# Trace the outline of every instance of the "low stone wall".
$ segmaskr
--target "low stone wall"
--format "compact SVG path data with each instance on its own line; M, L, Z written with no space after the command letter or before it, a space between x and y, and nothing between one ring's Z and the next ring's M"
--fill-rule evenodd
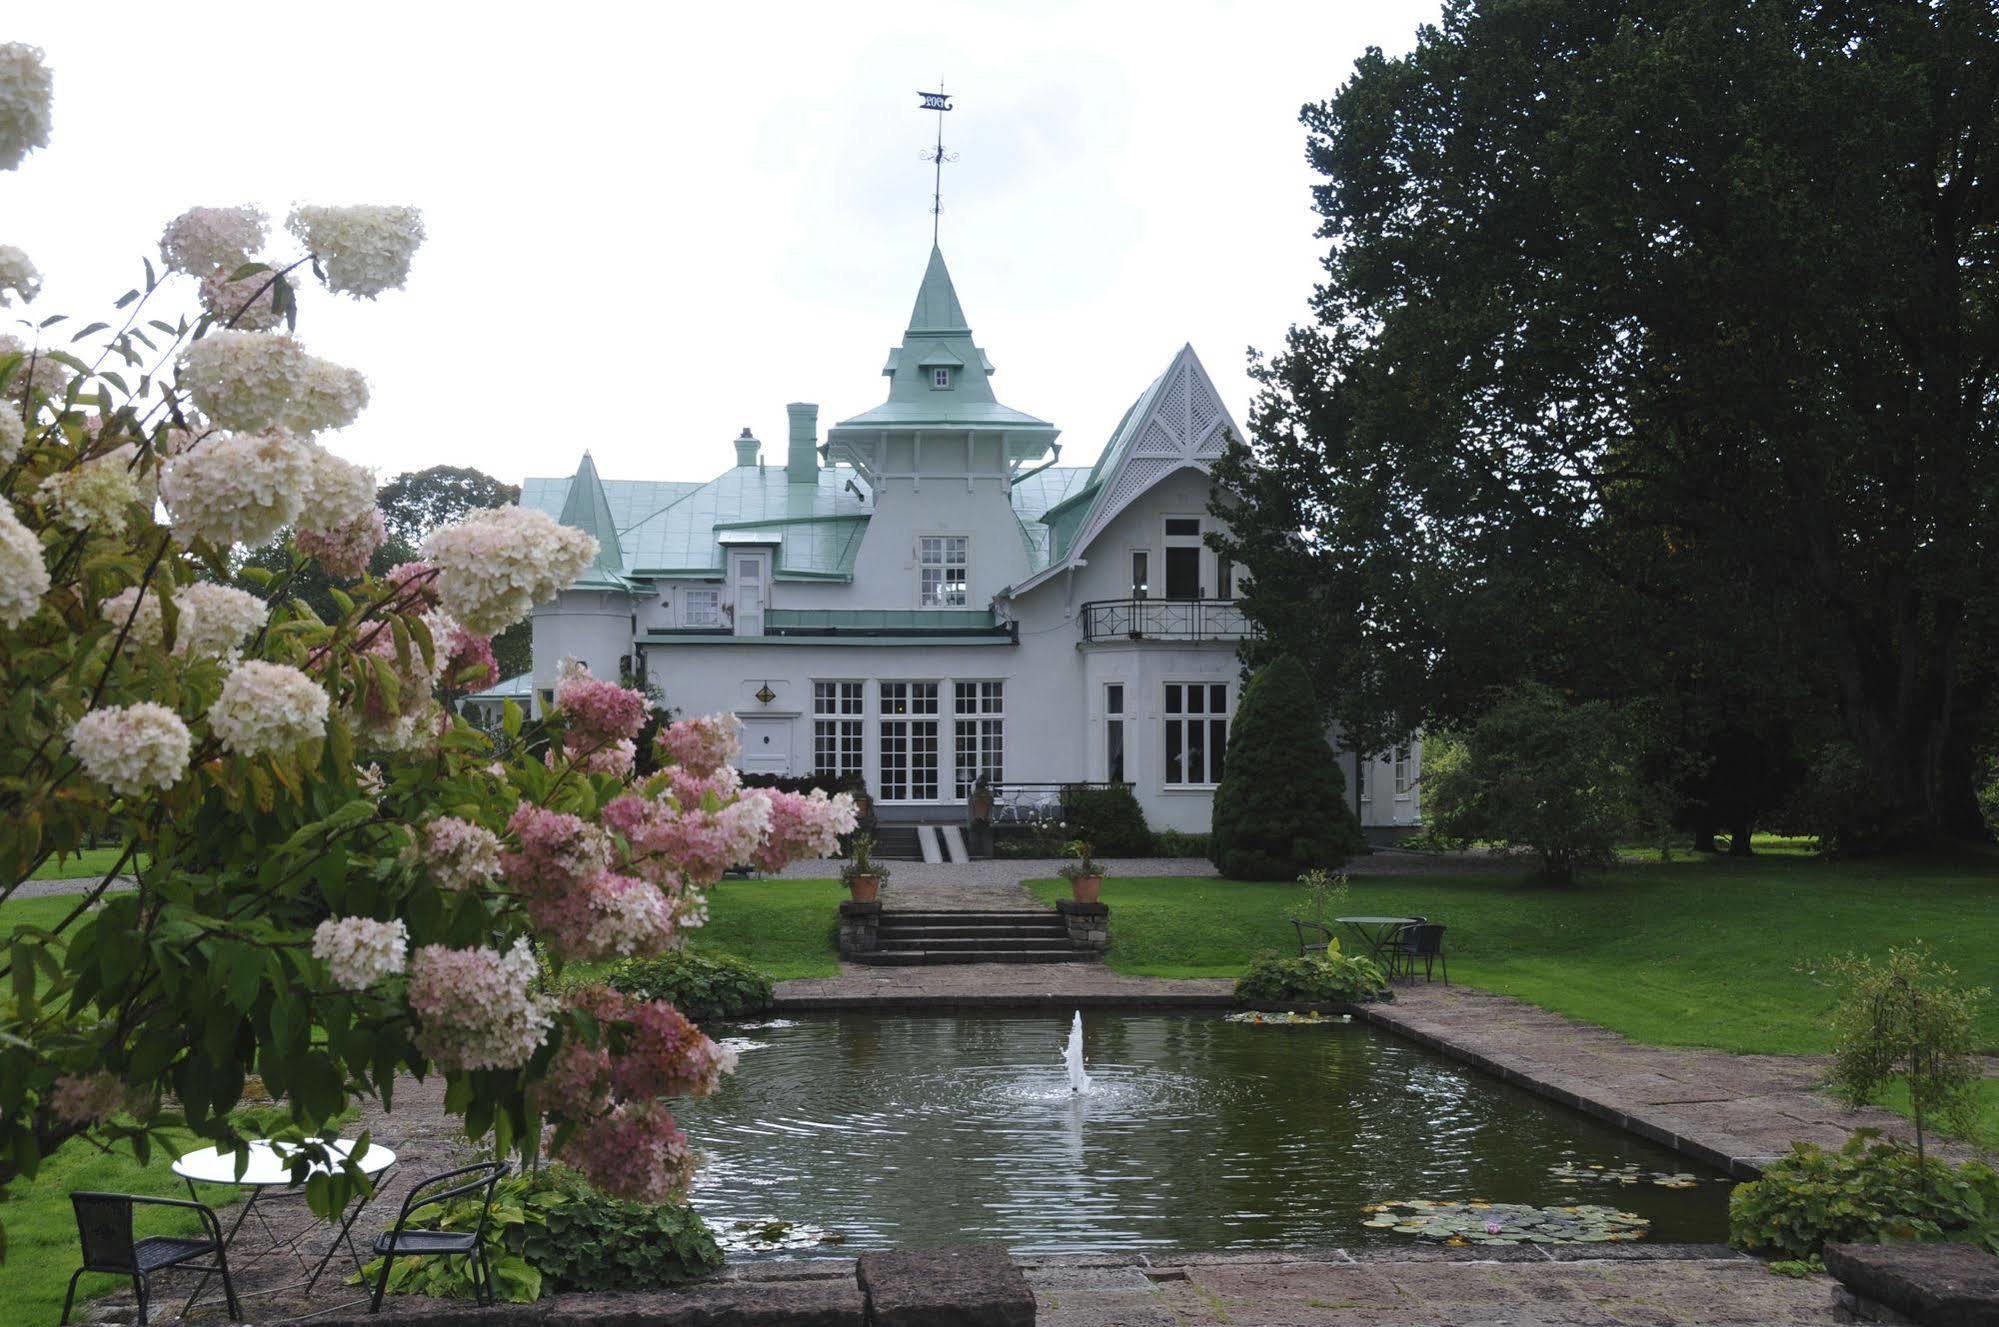
M1098 902L1088 903L1068 899L1055 902L1056 910L1064 917L1067 924L1070 942L1073 947L1103 953L1109 950L1108 905Z
M844 957L875 953L879 947L879 931L882 905L879 901L859 902L849 900L839 903L839 924L838 941L840 954Z
M1828 1271L1841 1283L1832 1296L1837 1321L1895 1325L1912 1323L1927 1327L1988 1327L1999 1322L1999 1260L1979 1247L1967 1244L1898 1243L1882 1245L1828 1244L1823 1254Z

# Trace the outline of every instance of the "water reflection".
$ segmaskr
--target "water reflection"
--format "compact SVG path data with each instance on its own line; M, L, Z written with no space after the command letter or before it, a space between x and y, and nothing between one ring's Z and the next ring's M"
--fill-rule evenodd
M707 1156L693 1200L714 1223L781 1221L821 1227L848 1249L990 1237L1022 1251L1405 1243L1410 1237L1362 1227L1366 1203L1421 1197L1540 1203L1609 1202L1652 1219L1652 1239L1716 1241L1725 1233L1726 1183L1663 1149L1355 1024L1283 1029L1230 1024L1211 1016L1099 1014L1083 1019L1092 1092L1073 1094L1059 1058L1065 1015L908 1018L849 1015L758 1026L737 1075L718 1095L683 1111L685 1128ZM1694 1173L1704 1182L1679 1190L1627 1185L1588 1195L1549 1173L1566 1164Z

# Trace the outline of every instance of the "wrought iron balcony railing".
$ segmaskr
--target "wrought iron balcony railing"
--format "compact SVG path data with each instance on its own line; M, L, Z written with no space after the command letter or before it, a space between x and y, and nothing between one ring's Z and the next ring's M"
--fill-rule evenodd
M1236 601L1220 599L1130 599L1092 602L1082 605L1083 639L1093 642L1126 639L1237 641L1251 637L1253 629Z

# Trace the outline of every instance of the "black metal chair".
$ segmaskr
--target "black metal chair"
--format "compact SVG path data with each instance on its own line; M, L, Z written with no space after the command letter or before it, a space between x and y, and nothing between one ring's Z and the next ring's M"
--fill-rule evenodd
M1432 980L1433 964L1441 964L1445 982L1449 984L1447 959L1443 951L1442 940L1446 928L1442 924L1423 923L1402 928L1391 951L1391 976L1402 975L1413 981L1417 961L1421 960L1425 981Z
M394 1260L399 1256L466 1256L478 1304L485 1305L496 1303L491 1270L485 1260L483 1239L495 1188L510 1169L506 1162L473 1164L419 1180L407 1194L394 1227L375 1238L372 1252L383 1259L382 1271L373 1292L370 1313L379 1313ZM471 1232L411 1229L406 1226L412 1214L427 1207L438 1206L483 1190L479 1222ZM427 1195L423 1191L454 1180L463 1181Z
M1313 952L1327 953L1336 937L1333 928L1323 923L1295 918L1290 918L1297 933L1299 956L1304 957ZM1324 938L1323 942L1314 944L1307 943L1307 928L1320 932Z
M137 1297L139 1327L147 1324L151 1274L176 1267L220 1273L231 1321L240 1321L242 1317L226 1259L226 1248L218 1218L210 1207L190 1200L96 1192L71 1193L84 1262L70 1280L60 1321L68 1323L78 1279L87 1272L130 1277ZM197 1212L207 1235L203 1238L152 1236L135 1239L133 1209L139 1205L187 1209ZM194 1260L213 1257L213 1263L201 1263Z

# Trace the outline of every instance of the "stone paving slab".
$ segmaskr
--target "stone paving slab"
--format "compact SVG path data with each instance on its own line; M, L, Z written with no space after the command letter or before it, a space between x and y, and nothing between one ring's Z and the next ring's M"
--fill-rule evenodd
M1658 1141L1742 1178L1753 1178L1767 1161L1787 1153L1795 1140L1838 1148L1856 1128L1873 1127L1892 1137L1912 1137L1906 1119L1878 1107L1851 1110L1818 1088L1826 1063L1825 1058L1735 1054L1711 1049L1654 1047L1523 1002L1469 987L1428 984L1400 989L1394 1002L1367 1006L1360 1013L1368 1021L1522 1086ZM1958 1160L1977 1154L1972 1148L1933 1143L1933 1152Z
M1406 1327L1499 1323L1531 1327L1679 1327L1686 1325L1817 1324L1832 1322L1830 1281L1822 1276L1793 1279L1771 1275L1760 1262L1719 1250L1660 1247L1654 1256L1581 1257L1555 1262L1544 1256L1427 1258L1365 1255L1358 1259L1333 1251L1311 1258L1248 1254L1179 1259L1170 1254L1083 1265L1067 1261L1021 1259L1037 1298L1039 1327Z

